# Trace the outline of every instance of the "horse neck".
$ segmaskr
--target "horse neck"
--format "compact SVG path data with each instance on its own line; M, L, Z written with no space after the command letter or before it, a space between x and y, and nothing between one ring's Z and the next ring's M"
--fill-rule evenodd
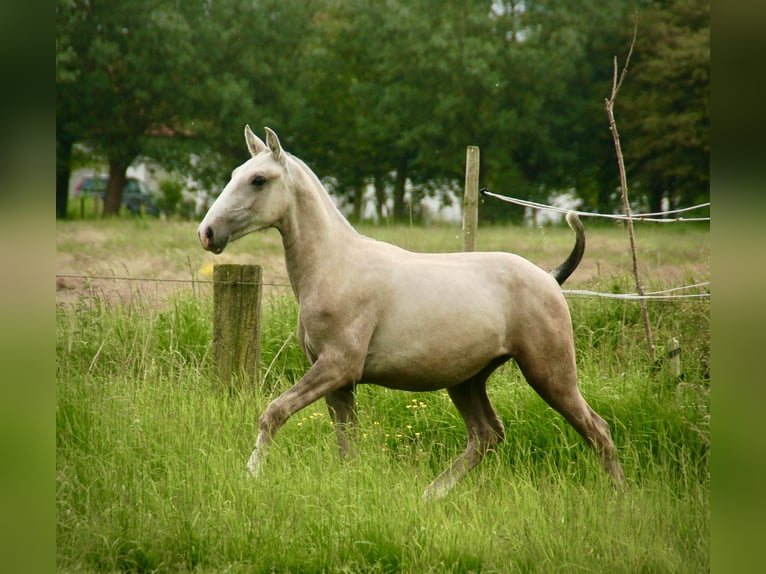
M296 158L291 158L295 162L290 165L294 197L291 208L277 227L282 236L287 271L295 294L300 298L300 292L315 279L329 270L337 268L337 262L345 259L345 254L359 236L353 228L337 209L326 190L316 175L304 164Z

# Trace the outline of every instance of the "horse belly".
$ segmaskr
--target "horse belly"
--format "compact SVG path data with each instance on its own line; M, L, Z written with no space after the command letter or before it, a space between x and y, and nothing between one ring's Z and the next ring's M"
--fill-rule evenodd
M507 353L505 346L504 322L502 316L462 317L451 315L432 316L419 319L407 317L397 322L395 317L390 317L383 326L378 329L370 344L364 369L362 382L376 384L392 388L413 391L425 391L447 388L466 380L480 371L492 360Z

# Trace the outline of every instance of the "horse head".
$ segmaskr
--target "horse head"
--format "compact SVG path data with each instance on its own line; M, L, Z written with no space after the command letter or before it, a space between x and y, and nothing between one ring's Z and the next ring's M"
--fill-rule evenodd
M217 254L222 252L229 242L255 231L275 226L283 218L290 204L291 184L287 169L288 157L282 148L276 133L267 127L265 143L253 133L247 124L244 133L247 146L252 157L232 171L231 178L206 214L198 228L198 236L203 248Z

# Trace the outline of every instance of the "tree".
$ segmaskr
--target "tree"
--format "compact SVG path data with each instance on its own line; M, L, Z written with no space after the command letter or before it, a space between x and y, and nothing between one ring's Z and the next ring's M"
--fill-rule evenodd
M57 0L57 195L65 198L71 144L80 141L108 159L111 170L106 209L116 212L126 168L137 155L148 156L210 185L221 184L233 166L245 159L241 138L244 123L275 128L286 147L305 159L361 212L363 191L372 183L379 207L392 198L395 218L406 219L405 189L412 189L416 197L462 186L466 145L480 145L482 152L481 182L492 190L544 201L552 190L576 189L588 207L606 209L617 179L612 148L603 115L603 99L611 84L611 60L630 36L629 7L618 0L483 0L435 2L431 0L187 0L126 0L118 4L76 0ZM675 136L687 142L706 142L709 119L676 111L697 110L706 97L702 82L674 85L670 78L697 78L705 69L690 63L706 61L702 32L677 36L689 27L689 15L703 0L668 0L669 8L648 0L653 7L654 35L645 42L646 71L633 74L642 64L638 52L617 113L625 139L637 137L624 147L642 187L663 190L701 189L690 177L707 165L705 146L685 146L683 153L662 130L661 119L676 113ZM521 210L488 201L480 211L485 218L521 217ZM663 24L663 10L676 14ZM631 101L631 81L637 90Z
M310 34L314 17L324 4L324 0L218 0L214 3L207 0L128 0L118 3L96 3L85 0L57 0L57 136L59 181L68 181L67 142L83 142L109 161L110 173L105 211L115 213L119 208L126 168L138 155L147 156L172 169L182 170L209 185L220 184L233 163L243 160L240 133L245 122L257 122L276 128L288 146L296 137L292 118L302 99L294 78L301 70L301 47Z
M428 1L393 2L379 1L334 2L318 23L316 40L307 53L310 63L304 84L305 102L301 125L313 141L305 143L318 160L317 164L333 175L336 189L351 196L358 209L364 185L374 183L379 209L388 189L392 194L394 219L405 219L409 216L404 197L407 182L417 194L432 193L443 183L461 179L465 145L480 137L482 122L477 120L477 104L492 81L490 64L488 2L452 2L436 4Z
M574 189L591 209L608 209L609 196L614 187L614 156L608 129L604 129L603 99L611 84L611 61L614 53L624 41L628 9L623 2L586 0L575 3L559 0L514 1L494 2L495 37L500 46L496 65L502 70L502 78L495 92L496 127L491 133L489 153L482 153L482 161L492 162L485 180L487 186L520 198L547 201L550 192ZM522 209L486 204L502 218L521 216ZM485 208L484 215L496 216Z
M531 2L496 2L352 1L332 4L319 23L314 45L307 55L311 62L304 91L306 96L301 125L312 154L335 180L337 189L358 199L361 187L373 181L379 198L383 189L392 191L395 217L402 220L408 216L404 202L405 182L409 182L417 194L434 193L440 188L462 186L465 145L479 145L482 149L482 181L486 186L524 198L544 199L549 190L585 187L602 191L606 165L613 167L608 132L603 132L602 94L608 89L611 69L598 65L611 61L612 52L621 39L619 27L626 10L619 1L571 3L555 0ZM482 210L482 216L509 215L506 206L488 202ZM609 192L595 194L596 203Z
M58 24L56 38L56 82L57 88L56 111L56 214L57 218L66 217L68 202L68 184L70 176L70 166L72 154L72 147L84 130L80 125L79 116L75 99L68 96L67 92L79 77L79 70L77 66L77 55L71 43L71 34L73 26L65 25L62 21L62 14L71 8L71 2L67 0L57 0L56 10Z
M142 138L152 132L174 131L183 128L193 102L189 80L194 78L195 50L193 29L201 15L202 3L160 0L149 3L137 0L125 0L119 3L101 3L73 0L57 3L57 37L71 54L74 69L68 77L57 76L57 127L61 127L56 139L65 147L67 139L80 138L85 140L108 159L109 173L104 209L105 214L116 214L119 209L127 168L142 149ZM67 161L63 153L60 161Z
M621 108L618 113L626 160L631 179L647 195L651 211L660 211L662 198L667 197L673 205L688 205L709 199L710 105L710 0L671 0L667 2L657 2L640 16L639 32L634 61L624 84Z

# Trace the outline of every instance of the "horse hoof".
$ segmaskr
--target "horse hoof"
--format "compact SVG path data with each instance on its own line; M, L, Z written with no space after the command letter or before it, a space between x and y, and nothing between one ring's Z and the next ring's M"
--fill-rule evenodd
M427 489L423 492L422 497L423 502L433 502L441 499L445 497L449 490L449 489L443 487L443 486L431 484Z
M263 465L261 460L256 451L253 451L247 463L247 467L252 477L256 477L260 474Z

